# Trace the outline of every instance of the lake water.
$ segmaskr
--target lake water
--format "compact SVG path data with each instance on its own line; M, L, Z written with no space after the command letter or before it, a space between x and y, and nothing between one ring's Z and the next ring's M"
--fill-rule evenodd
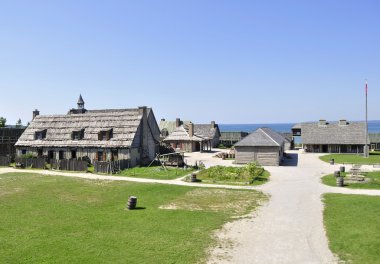
M221 131L222 132L242 131L247 132L251 132L261 127L268 127L278 132L291 132L291 128L296 124L294 123L274 123L270 124L218 124ZM368 129L369 133L380 133L380 120L378 121L368 121Z

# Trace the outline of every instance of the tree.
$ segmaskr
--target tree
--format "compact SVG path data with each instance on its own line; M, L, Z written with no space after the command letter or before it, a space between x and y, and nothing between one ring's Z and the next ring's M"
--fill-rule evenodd
M19 118L16 124L16 128L20 128L22 126L22 122L20 118Z
M0 127L5 127L6 122L6 118L2 117L0 117Z

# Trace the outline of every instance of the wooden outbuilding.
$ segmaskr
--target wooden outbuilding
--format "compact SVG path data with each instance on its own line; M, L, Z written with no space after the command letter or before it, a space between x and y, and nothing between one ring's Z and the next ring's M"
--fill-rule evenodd
M238 131L223 131L222 133L221 131L220 143L227 147L230 147L235 144L241 140L249 134L248 132Z
M269 128L259 128L234 145L235 147L235 159L237 164L244 164L252 162L255 162L263 166L280 166L284 153L285 138L283 136Z
M17 155L30 153L36 156L43 156L50 160L51 159L59 160L66 159L87 158L93 161L102 161L129 160L131 167L141 164L145 164L154 159L158 151L160 132L152 109L145 106L131 109L85 110L83 98L80 96L77 109L72 109L65 115L36 115L28 127L16 143Z

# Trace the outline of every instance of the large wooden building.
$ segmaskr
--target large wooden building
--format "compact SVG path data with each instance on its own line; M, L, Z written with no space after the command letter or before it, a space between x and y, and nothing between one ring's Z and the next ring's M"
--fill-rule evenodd
M8 126L4 127L0 127L0 156L9 156L13 158L15 157L16 153L15 143L16 143L19 138L25 130L25 127L21 126L20 127L12 126Z
M72 109L65 115L40 115L36 113L34 118L31 123L16 143L17 153L19 155L30 153L37 156L44 156L50 159L70 159L87 157L92 161L110 161L114 160L125 159L130 161L130 166L146 163L154 159L159 147L160 132L152 109L144 106L132 109L122 109L88 110L84 109L84 101L80 95L77 109Z
M252 162L255 162L263 166L280 166L284 153L285 139L283 136L269 128L258 128L257 130L251 133L233 146L235 146L235 159L237 164L244 164Z
M341 120L337 122L328 122L325 120L319 120L319 122L305 123L298 124L297 128L293 129L301 136L301 142L304 150L308 152L327 153L363 153L366 142L366 129L365 122L349 122L346 120Z

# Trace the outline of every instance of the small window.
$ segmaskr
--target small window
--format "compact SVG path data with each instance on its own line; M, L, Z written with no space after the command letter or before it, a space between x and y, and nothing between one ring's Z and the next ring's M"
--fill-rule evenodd
M64 151L59 151L59 160L63 160L64 159L65 153Z
M26 155L27 151L24 149L21 150L22 155Z
M113 129L108 130L100 131L98 134L98 140L102 140L100 141L107 140L111 140L109 139L113 138Z
M77 157L77 151L76 150L72 150L71 153L71 157L72 159L76 159Z
M47 131L46 129L44 130L35 132L35 139L37 140L41 140L46 138Z
M82 140L84 137L84 129L77 131L73 131L71 135L71 139L74 140Z
M102 151L98 151L97 154L97 160L99 161L103 161L104 159L103 160L104 152Z

